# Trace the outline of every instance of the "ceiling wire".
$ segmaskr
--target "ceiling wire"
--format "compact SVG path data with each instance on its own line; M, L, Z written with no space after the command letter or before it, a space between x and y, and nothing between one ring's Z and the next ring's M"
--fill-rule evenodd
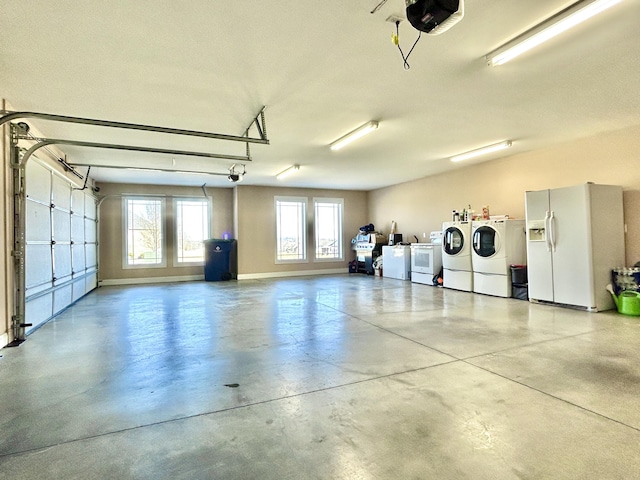
M374 14L377 12L386 4L387 0L383 0L379 2L370 13L373 14Z
M392 39L393 43L397 46L401 54L403 61L403 65L405 70L409 70L411 68L408 62L408 59L421 37L421 32L420 30L417 38L406 56L405 56L403 51L399 43L399 26L400 20L395 22L396 27L396 31L395 35L392 35Z

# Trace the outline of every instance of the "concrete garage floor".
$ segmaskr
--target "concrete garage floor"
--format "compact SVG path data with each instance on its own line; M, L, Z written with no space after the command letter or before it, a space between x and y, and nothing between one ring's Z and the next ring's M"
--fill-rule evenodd
M609 312L595 314L360 275L344 275L292 279L99 288L34 333L21 347L0 350L0 478L15 479L523 479L632 479L640 476L640 319Z

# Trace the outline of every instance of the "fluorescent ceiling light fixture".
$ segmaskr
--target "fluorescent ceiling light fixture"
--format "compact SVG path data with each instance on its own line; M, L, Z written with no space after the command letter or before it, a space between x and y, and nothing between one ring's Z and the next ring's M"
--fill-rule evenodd
M296 172L300 169L300 165L298 164L294 164L276 175L277 180L281 180Z
M587 0L577 2L566 9L551 17L530 30L486 56L489 66L495 66L501 65L534 48L597 14L622 1L622 0Z
M494 144L454 156L449 159L453 162L458 162L466 160L473 158L505 149L511 147L512 143L511 141L505 141L500 143Z
M361 126L349 133L338 139L330 144L330 150L338 150L359 138L369 133L378 128L379 122L375 121L370 121L365 124Z

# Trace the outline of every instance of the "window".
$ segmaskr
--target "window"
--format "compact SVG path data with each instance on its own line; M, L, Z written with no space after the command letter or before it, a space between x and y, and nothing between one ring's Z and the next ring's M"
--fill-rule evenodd
M176 260L176 264L195 263L203 263L205 259L204 246L203 241L209 237L209 202L205 199L176 199L174 202L174 208L176 231L176 240L175 244Z
M276 223L276 263L301 262L307 261L306 248L306 214L307 202L306 198L288 197L275 197Z
M343 260L342 234L343 199L318 198L314 199L315 221L315 260Z
M126 227L125 248L126 253L124 267L142 267L165 266L163 220L164 200L136 197L125 197L123 203L125 223Z

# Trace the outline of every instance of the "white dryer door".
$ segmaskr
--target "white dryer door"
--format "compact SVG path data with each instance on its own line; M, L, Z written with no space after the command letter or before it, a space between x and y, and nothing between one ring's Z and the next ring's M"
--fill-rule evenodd
M443 250L445 254L451 256L455 256L459 254L463 251L465 244L465 239L462 231L458 227L454 226L450 226L444 231L443 240Z
M501 241L499 233L496 229L488 225L484 225L475 229L473 236L473 249L476 255L482 258L491 258L500 250L500 246Z

